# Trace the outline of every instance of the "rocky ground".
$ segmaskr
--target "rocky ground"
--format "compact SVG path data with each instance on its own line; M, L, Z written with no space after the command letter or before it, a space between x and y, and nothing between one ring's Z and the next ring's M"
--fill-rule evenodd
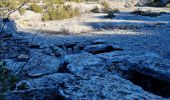
M62 100L66 99L77 100L81 99L94 100L118 100L116 99L125 100L170 100L170 63L169 56L170 45L169 14L164 14L156 18L137 16L132 15L126 12L118 14L114 19L108 19L113 21L106 24L94 22L88 23L86 24L91 26L98 31L82 32L84 34L61 35L32 33L22 32L15 32L15 28L12 27L11 23L7 23L6 32L1 33L0 60L1 58L0 69L1 74L0 91L1 89L0 97L9 100L28 100L32 99L45 100ZM4 84L8 83L6 78L12 78L10 77L2 77L8 73L18 79L14 81L13 77L11 83L15 83L10 88Z

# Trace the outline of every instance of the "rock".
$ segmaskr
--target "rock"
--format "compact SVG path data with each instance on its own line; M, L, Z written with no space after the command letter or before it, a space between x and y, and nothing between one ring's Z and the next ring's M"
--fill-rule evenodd
M54 55L51 48L46 48L42 50L43 55L44 54L53 56Z
M19 19L20 15L19 11L18 10L16 11L11 14L10 13L10 18L14 19L15 20Z
M29 58L29 56L24 54L19 54L21 55L18 55L17 59L20 61L27 61Z
M6 63L5 67L11 71L11 73L13 73L15 75L19 74L19 73L24 66L24 64L27 62L16 62L12 60L8 59L4 60Z
M0 27L2 27L5 21L6 23L4 27L3 32L9 33L15 35L17 31L16 24L13 20L7 19L2 19L0 16Z
M102 53L111 52L117 50L123 50L123 49L115 46L115 48L113 45L101 44L97 44L95 45L86 46L84 49L84 50L93 54L97 54Z
M28 90L22 91L24 90L20 91L14 91L7 94L6 93L6 97L5 100L24 100L22 99L26 100L30 100L31 97L31 99L42 100L48 100L50 97L50 100L54 100L56 99L60 100L64 100L67 98L62 96L61 96L59 92L58 88L42 88L38 89L34 89Z
M103 75L104 76L100 75L102 73L96 73L93 71L91 72L87 72L78 78L75 83L71 83L67 84L66 85L67 88L63 90L63 92L69 94L68 97L71 99L78 100L83 98L89 100L96 98L100 100L104 99L109 100L116 100L119 98L120 100L124 100L129 99L129 100L140 99L163 99L163 98L152 94L145 91L141 88L140 87L133 84L130 81L123 79L116 75L112 73L109 74L108 72ZM86 77L87 77L87 79L83 79Z
M78 46L81 51L84 47L91 45L92 44L86 41L85 42L81 42L76 44L77 48Z
M28 76L32 77L36 77L44 75L53 73L57 72L60 66L61 62L60 60L55 57L47 55L46 55L35 51L31 53L30 56L31 57L28 62L26 66L25 65L24 69L28 75Z
M25 80L20 81L16 86L16 90L20 90L20 88L24 83L26 87L26 90L30 89L34 89L34 88L38 89L45 88L53 88L58 86L58 85L63 83L64 82L69 81L72 77L72 75L64 73L56 73L48 75L33 79Z
M76 73L80 73L86 68L83 66L78 66L73 64L69 64L68 66L67 64L67 68L71 73L75 74Z
M58 47L54 47L52 50L52 51L56 57L62 56L66 55L66 52L62 49Z
M103 44L107 43L107 40L102 39L98 39L93 41L92 40L92 44Z
M76 67L80 67L78 66L82 67L80 69L84 69L84 68L87 69L98 69L96 70L102 69L105 65L103 61L94 55L93 55L89 53L82 53L78 54L67 55L64 57L64 61L68 63L69 64L73 64L71 66L73 67L70 69L74 69L73 66L75 66L75 69L76 70L80 68L76 68ZM82 66L83 66L85 67L83 68Z
M120 63L124 61L125 59L129 59L127 58L132 56L130 56L130 52L124 51L116 51L112 52L106 53L97 54L96 56L100 58L106 62L108 66L110 66L114 63Z
M164 59L164 61L158 54L152 53L148 53L149 52L145 53L145 54L132 57L127 60L130 66L131 66L130 69L131 70L135 70L142 73L156 78L161 80L166 81L170 83L170 62L167 62L169 61Z

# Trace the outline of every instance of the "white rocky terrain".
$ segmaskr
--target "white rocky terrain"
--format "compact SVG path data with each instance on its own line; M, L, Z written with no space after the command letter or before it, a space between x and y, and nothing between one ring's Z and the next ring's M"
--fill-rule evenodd
M130 14L130 12L138 8L133 8L131 9L122 9L121 12L115 14L116 17L111 19L107 19L103 16L107 15L102 13L96 14L86 14L75 18L59 21L41 22L40 24L36 19L37 23L30 26L22 27L16 27L20 30L17 31L13 22L9 21L6 25L4 31L0 35L2 40L0 48L0 57L2 64L0 62L0 67L4 67L6 69L13 75L17 76L19 80L13 88L4 93L5 100L33 100L31 99L40 100L78 100L82 99L87 100L162 100L170 100L170 29L170 14L166 13L161 14L160 16L154 17L143 16ZM157 12L168 12L169 9L161 8L153 8L143 7L139 9L147 10L150 9ZM71 34L56 34L63 28L67 28Z

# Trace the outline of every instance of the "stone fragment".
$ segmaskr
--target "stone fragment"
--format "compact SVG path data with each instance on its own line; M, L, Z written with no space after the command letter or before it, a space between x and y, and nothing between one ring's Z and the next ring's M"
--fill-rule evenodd
M30 54L30 58L31 57L28 62L26 66L24 66L24 69L28 75L28 76L32 77L36 77L44 75L53 73L57 72L61 64L61 61L55 57L47 55L37 52L34 52Z

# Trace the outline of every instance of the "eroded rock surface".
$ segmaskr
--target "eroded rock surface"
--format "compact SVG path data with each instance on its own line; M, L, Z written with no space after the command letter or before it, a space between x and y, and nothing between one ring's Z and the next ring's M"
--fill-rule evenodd
M116 46L113 44L108 44L107 41L101 40L95 40L91 42L80 42L66 43L58 45L43 47L40 45L36 46L26 40L22 40L18 38L11 35L6 41L4 41L1 47L5 52L0 56L3 61L6 62L6 68L10 70L13 74L19 77L19 81L16 85L14 90L10 90L5 93L7 100L15 100L46 99L53 100L57 99L61 100L70 99L74 100L83 99L87 100L92 99L98 100L99 99L111 100L118 99L122 100L127 99L131 100L134 99L149 100L168 99L170 98L170 94L168 94L170 89L170 73L169 66L170 68L170 63L159 55L155 53L147 52L132 52L127 50L122 47ZM10 53L13 48L14 52ZM15 42L9 42L15 40Z

